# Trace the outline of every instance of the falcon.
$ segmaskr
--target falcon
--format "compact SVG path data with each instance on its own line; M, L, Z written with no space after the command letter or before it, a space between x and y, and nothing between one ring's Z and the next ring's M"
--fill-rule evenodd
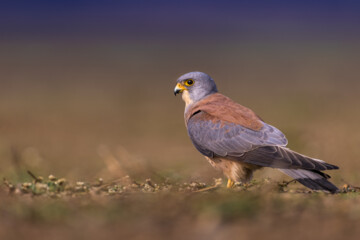
M200 72L189 72L177 79L174 91L175 96L181 92L185 105L184 116L188 134L194 146L210 163L215 168L221 170L228 179L227 187L232 188L236 182L248 183L251 179L254 171L264 167L276 168L285 174L295 179L300 183L313 190L320 190L334 193L339 191L335 185L327 180L331 177L322 171L338 169L338 167L320 160L306 156L286 148L288 142L284 134L276 128L266 123L251 110L237 103L218 92L215 82L208 74Z

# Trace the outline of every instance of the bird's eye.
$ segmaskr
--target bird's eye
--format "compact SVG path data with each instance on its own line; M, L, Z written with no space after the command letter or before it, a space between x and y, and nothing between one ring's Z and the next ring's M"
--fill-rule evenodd
M192 86L194 84L194 80L190 79L188 79L185 81L185 85L188 86Z

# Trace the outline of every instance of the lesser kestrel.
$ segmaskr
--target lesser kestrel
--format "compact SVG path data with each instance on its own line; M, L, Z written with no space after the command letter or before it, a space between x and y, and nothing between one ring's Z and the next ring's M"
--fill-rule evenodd
M254 171L263 167L275 168L293 178L310 189L328 191L333 193L338 191L337 187L327 180L331 177L321 171L338 169L338 167L320 160L303 155L286 148L288 142L284 134L276 128L266 123L251 110L237 103L218 92L215 82L209 75L201 72L190 72L180 77L174 90L174 94L182 93L182 97L186 104L184 116L188 134L196 149L205 156L212 166L223 171L228 180L227 187L232 187L235 182L246 183L251 180Z

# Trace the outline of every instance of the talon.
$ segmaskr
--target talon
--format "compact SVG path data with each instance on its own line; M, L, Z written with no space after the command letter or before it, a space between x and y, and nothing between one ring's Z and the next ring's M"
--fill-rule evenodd
M227 186L227 188L232 188L234 186L235 182L230 179L228 179Z

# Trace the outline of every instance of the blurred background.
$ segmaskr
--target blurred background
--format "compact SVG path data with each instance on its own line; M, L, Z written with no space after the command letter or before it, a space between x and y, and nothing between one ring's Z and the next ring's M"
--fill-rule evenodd
M360 101L359 95L360 85L360 5L358 1L195 1L104 1L0 1L0 176L16 181L27 178L26 169L41 175L52 174L73 179L91 180L100 177L110 179L127 175L139 179L159 176L186 180L209 181L222 175L212 168L195 149L188 138L183 119L184 104L180 97L173 97L174 82L182 74L194 70L206 72L214 78L220 91L243 105L251 108L266 121L282 130L289 138L289 147L304 154L319 158L340 166L341 170L333 173L335 184L341 184L348 181L359 185ZM258 177L277 176L275 172L268 170L258 173Z

